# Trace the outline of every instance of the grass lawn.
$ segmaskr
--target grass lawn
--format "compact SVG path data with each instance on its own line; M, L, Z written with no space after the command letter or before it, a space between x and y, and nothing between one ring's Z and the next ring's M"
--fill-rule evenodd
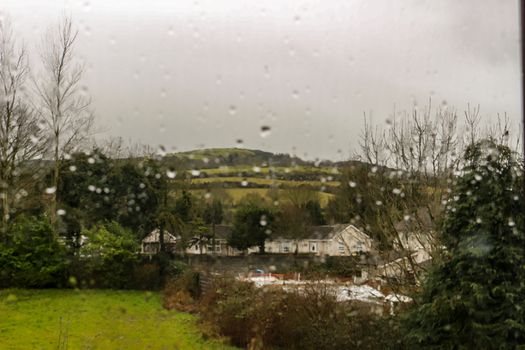
M317 181L302 181L286 180L270 179L250 177L210 177L206 178L196 178L192 179L192 184L214 183L235 182L241 185L242 181L246 181L250 183L266 185L276 185L285 187L289 187L308 186L321 188L323 186L328 186L335 187L341 184L337 181L329 181L325 182Z
M268 193L270 189L262 188L225 188L224 191L231 199L236 205L247 195L251 193L259 195L263 197L269 197ZM320 202L321 207L326 207L329 201L334 198L334 194L323 192L317 192ZM190 191L195 195L201 197L205 195L206 191L201 189L194 189ZM284 192L281 188L278 191L280 196L282 196Z
M198 328L196 316L165 310L161 307L160 296L156 293L133 291L87 290L78 291L69 290L0 290L0 349L7 349L234 349L214 340L204 340Z

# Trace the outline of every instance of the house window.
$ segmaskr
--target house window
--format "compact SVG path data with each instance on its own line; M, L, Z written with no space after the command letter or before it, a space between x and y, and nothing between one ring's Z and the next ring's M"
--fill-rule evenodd
M214 250L214 246L210 244L210 245L207 246L207 250L210 252L214 252L219 253L221 252L221 248L220 244L216 244Z
M290 251L290 243L288 242L285 242L281 243L281 251L284 253L289 253Z

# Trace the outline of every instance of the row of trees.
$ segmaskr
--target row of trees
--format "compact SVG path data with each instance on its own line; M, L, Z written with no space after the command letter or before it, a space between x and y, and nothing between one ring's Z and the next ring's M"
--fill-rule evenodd
M59 186L60 166L65 157L78 147L89 135L93 121L93 116L89 108L90 100L82 87L83 68L74 54L78 33L74 28L70 18L66 18L55 28L51 28L45 33L40 54L41 60L40 65L36 68L29 65L27 48L19 44L15 39L9 20L3 19L0 24L0 189L2 212L2 231L4 236L10 218L13 214L21 198L26 197L31 185L39 174L35 170L35 164L47 166L41 162L34 162L38 159L52 159L53 174L49 182L47 192L50 196L49 211L53 224L56 225L57 207L56 190Z

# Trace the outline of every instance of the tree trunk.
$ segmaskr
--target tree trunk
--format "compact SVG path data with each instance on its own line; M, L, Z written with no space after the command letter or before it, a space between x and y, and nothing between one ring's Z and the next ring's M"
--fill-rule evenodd
M54 169L52 186L54 189L51 200L50 213L51 222L55 230L55 234L57 234L58 230L57 210L57 206L58 196L57 198L58 191L59 175L60 169L59 146L59 137L55 132L55 138L54 161Z

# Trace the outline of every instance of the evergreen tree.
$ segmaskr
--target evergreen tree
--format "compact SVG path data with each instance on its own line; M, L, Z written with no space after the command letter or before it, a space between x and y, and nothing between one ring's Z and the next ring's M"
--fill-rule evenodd
M259 207L253 204L249 204L239 208L235 214L233 228L229 241L229 245L242 251L255 246L259 247L259 252L263 254L265 253L265 242L270 236L274 228L275 214L269 209L263 207Z
M408 332L407 341L410 348L439 349L507 349L525 348L525 278L524 257L524 206L520 172L515 156L507 147L496 145L490 141L483 141L468 147L465 156L465 167L455 184L442 229L443 241L446 246L445 258L430 273L425 284L419 305L409 315L407 320Z

